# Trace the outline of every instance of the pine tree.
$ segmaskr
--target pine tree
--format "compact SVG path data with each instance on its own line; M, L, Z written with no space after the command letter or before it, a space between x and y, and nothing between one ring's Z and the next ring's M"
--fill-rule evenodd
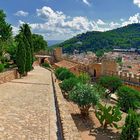
M26 53L25 46L22 40L23 39L20 39L18 45L16 57L16 62L18 69L19 72L21 76L25 74L25 70L26 60Z
M138 140L139 134L139 130L138 130L140 126L139 122L139 118L138 113L137 115L134 111L130 110L129 111L127 118L126 116L125 124L122 130L121 137L120 135L120 140Z

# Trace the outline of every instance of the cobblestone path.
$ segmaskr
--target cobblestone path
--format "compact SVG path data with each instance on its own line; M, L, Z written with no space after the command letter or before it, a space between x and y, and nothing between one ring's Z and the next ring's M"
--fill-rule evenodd
M28 76L21 79L17 79L7 83L3 84L0 85L0 140L56 140L57 138L56 114L55 109L54 99L53 95L51 79L51 72L38 66L36 66L34 70L28 74Z

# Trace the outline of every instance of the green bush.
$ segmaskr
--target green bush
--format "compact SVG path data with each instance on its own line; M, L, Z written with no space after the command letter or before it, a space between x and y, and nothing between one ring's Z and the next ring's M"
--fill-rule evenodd
M78 77L81 83L82 82L84 84L92 82L91 81L91 76L90 78L89 74L85 73L81 73Z
M138 140L139 134L139 130L138 130L140 126L140 116L137 115L134 111L130 110L129 111L128 115L125 120L125 124L123 128L121 133L120 140Z
M111 93L114 93L122 84L122 83L121 79L115 76L104 76L99 79L99 84L105 88L109 89Z
M66 79L68 79L72 77L75 77L75 75L67 69L65 68L58 68L57 70L56 68L55 74L58 79L62 81Z
M45 63L42 64L42 66L46 68L50 68L50 64L49 64L45 62Z
M126 86L123 86L119 88L117 92L118 98L118 104L122 109L123 111L128 112L129 109L136 109L140 107L140 92Z
M71 100L78 105L81 111L82 116L83 115L86 115L87 117L89 109L92 105L93 106L97 105L97 104L99 101L99 96L100 98L99 94L95 88L95 87L92 86L87 84L78 83L69 94L69 99Z
M63 80L63 81L60 85L61 89L65 92L67 92L67 93L71 91L78 82L79 84L79 79L75 77L71 77L71 78Z
M59 67L61 68L58 68L55 70L55 74L58 79L60 73L65 70L67 70L67 69L63 67Z
M98 104L98 110L96 112L96 116L100 122L101 124L104 128L105 130L109 124L111 127L115 126L113 127L118 128L117 122L121 120L122 119L121 115L123 114L121 113L119 108L114 106L115 107L110 106L106 107L108 106L103 106L102 104Z
M0 72L3 72L4 70L4 65L2 64L0 64Z

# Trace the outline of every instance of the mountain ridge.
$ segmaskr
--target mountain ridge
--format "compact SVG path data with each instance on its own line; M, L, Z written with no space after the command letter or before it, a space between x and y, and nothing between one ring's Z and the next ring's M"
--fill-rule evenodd
M83 33L76 36L54 46L55 47L62 47L64 52L71 53L73 53L74 50L78 50L79 52L92 51L94 52L102 49L103 50L108 51L113 49L114 48L120 48L124 49L133 48L140 48L140 23L136 23L134 24L130 24L126 26L115 29L108 31L103 32L95 31Z

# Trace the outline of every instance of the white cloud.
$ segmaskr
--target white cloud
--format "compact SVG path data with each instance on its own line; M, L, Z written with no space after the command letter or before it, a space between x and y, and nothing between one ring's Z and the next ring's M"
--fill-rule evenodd
M135 14L134 16L130 16L130 17L126 22L125 20L122 24L122 26L127 26L125 25L136 23L140 23L140 13Z
M103 20L99 19L98 18L97 24L100 25L106 25L106 24Z
M90 4L88 0L82 0L83 2L84 3L89 6L90 6Z
M113 29L121 26L120 25L120 24L116 22L113 22L109 23L109 26Z
M133 0L133 3L139 7L140 7L140 0Z
M132 16L127 20L121 19L117 22L112 21L110 22L104 21L101 19L94 20L90 20L86 17L80 16L71 17L66 15L62 12L60 11L56 11L50 8L50 7L45 6L40 9L38 9L36 10L37 18L40 18L40 22L33 23L29 23L29 24L31 27L33 32L36 33L43 35L47 40L62 40L67 39L76 35L82 33L89 31L105 31L120 27L125 26L129 24L136 23L140 23L140 13L138 13L133 16ZM17 33L18 29L17 27L13 27L14 34L15 33ZM20 20L19 21L18 26L22 25L24 22Z
M17 16L21 16L25 17L28 16L29 13L21 10L19 11L18 11L13 15Z

